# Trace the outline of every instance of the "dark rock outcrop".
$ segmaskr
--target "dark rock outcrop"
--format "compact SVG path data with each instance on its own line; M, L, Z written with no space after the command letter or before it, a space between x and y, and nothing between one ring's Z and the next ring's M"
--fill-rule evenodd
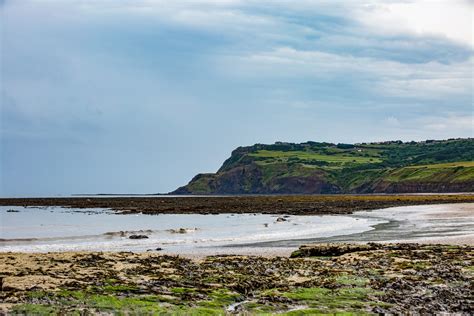
M145 235L133 235L129 236L129 239L148 239L149 237Z

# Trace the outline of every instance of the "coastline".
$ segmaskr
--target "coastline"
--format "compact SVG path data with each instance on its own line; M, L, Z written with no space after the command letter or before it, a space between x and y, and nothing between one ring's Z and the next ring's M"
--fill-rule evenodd
M68 208L96 208L109 209L115 211L119 214L134 214L138 213L145 214L218 214L233 213L237 214L250 213L304 215L324 215L351 214L357 211L378 209L401 206L459 203L474 203L474 194L470 193L430 194L417 195L413 194L373 195L268 195L214 196L187 196L181 197L171 196L139 197L87 197L81 198L77 197L65 198L0 198L0 206L18 206L39 207L58 206Z

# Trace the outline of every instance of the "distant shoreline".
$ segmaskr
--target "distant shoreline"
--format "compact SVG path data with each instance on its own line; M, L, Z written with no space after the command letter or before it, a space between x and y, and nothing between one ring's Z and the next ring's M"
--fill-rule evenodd
M113 197L107 196L36 198L0 198L0 206L17 206L40 207L56 206L76 208L107 208L123 214L138 213L151 214L211 214L234 213L254 213L277 214L305 215L350 214L356 211L377 209L400 206L458 203L474 203L474 194L456 194L427 194L363 195L266 195L236 196L125 196Z
M279 193L271 194L183 194L161 193L76 193L68 195L62 195L52 196L48 195L40 196L6 196L0 197L0 200L9 199L53 199L76 198L91 198L106 197L110 198L119 197L169 197L184 198L191 197L198 198L221 197L264 197L293 196L425 196L438 195L442 196L449 195L474 195L474 192L421 192L419 193L352 193L348 194L344 193L312 194L283 194Z

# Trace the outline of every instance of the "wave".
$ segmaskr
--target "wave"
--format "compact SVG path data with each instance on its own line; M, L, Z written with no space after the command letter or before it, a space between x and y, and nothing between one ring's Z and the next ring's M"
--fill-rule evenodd
M102 239L127 238L133 235L140 235L147 234L147 235L164 232L174 234L185 234L194 232L198 230L198 228L179 228L175 229L157 230L148 229L134 230L130 230L112 231L99 234L79 235L68 236L46 237L18 238L0 238L0 243L37 242L43 242L66 241L82 240L93 239Z
M106 236L117 237L115 236L122 237L128 237L129 235L142 234L151 234L155 232L159 232L157 230L145 229L143 230L131 230L119 231L107 232L100 235L105 236Z
M5 242L3 243L10 242L28 242L40 240L37 238L16 238L10 239L0 238L0 242Z

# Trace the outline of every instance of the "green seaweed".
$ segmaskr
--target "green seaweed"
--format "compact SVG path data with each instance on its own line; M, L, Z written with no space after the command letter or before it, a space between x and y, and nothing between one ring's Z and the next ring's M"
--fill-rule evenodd
M14 306L10 312L10 314L15 315L36 315L40 316L45 315L56 315L58 312L56 308L55 307L44 304L36 304L24 303L26 304L22 304Z

